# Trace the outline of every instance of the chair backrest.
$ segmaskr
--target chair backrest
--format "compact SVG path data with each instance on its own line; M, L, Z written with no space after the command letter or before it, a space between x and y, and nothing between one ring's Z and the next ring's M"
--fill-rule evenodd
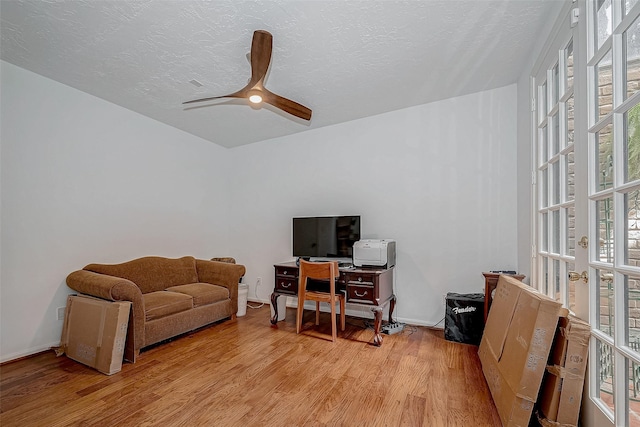
M309 262L301 259L299 265L299 293L306 290L307 279L329 280L330 286L330 293L333 297L335 294L335 280L340 275L337 261L319 262Z

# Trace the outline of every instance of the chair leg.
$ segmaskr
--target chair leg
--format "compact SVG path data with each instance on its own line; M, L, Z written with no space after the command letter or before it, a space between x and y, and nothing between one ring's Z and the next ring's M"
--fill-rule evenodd
M317 327L320 323L320 302L318 301L316 301L316 325Z
M341 327L341 331L345 331L346 319L345 308L346 306L345 299L341 297L340 302L340 307Z
M331 310L332 330L332 341L335 342L337 337L336 314L336 306L335 301L331 301Z
M298 299L298 303L296 317L296 333L299 334L301 330L302 321L304 306L304 300L299 294Z

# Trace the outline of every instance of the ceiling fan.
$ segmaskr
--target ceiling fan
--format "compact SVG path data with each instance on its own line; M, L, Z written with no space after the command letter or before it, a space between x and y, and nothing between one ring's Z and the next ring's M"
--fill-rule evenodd
M250 53L251 71L251 77L248 84L240 90L226 95L203 98L184 102L183 104L188 104L207 101L224 98L237 98L248 99L251 103L258 104L264 102L302 119L307 120L311 119L312 111L308 108L298 103L273 93L268 90L264 87L264 80L270 63L272 51L272 35L268 32L264 30L256 30L253 35L252 44Z

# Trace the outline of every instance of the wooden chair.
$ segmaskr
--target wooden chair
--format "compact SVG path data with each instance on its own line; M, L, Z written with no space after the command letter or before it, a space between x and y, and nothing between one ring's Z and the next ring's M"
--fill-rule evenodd
M341 331L345 331L345 295L341 292L336 293L336 289L335 282L339 275L338 263L336 261L324 262L308 262L301 259L299 267L299 278L296 332L300 334L304 307L304 301L309 300L316 301L316 325L319 325L320 309L319 311L320 302L326 302L330 304L331 308L332 330L332 341L335 342L337 336L336 325L336 303L340 303L340 320ZM307 291L307 279L329 280L329 293L313 290Z

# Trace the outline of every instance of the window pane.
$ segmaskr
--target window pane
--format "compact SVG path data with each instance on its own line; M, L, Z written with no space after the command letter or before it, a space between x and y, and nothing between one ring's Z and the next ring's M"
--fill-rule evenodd
M597 233L599 237L599 247L597 260L605 262L612 263L613 261L614 236L613 221L614 217L612 196L610 197L596 202L597 224L598 228Z
M560 165L558 161L551 164L552 178L552 202L554 205L560 203Z
M565 50L565 83L566 81L565 93L569 91L573 87L574 69L574 60L573 43L572 39Z
M609 51L596 66L595 71L596 72L597 90L595 98L595 106L596 120L599 120L611 112L612 106L612 58L611 50Z
M638 1L639 0L625 0L624 4L624 8L623 12L626 16L630 10Z
M565 201L570 201L575 200L575 169L574 152L572 151L565 156L564 155L565 163L565 170L567 175L565 185Z
M596 17L597 23L596 27L597 33L597 48L599 49L606 40L612 33L612 21L611 4L611 0L597 0L596 5Z
M625 54L626 76L626 98L628 98L640 89L640 19L636 19L636 21L629 27L625 33L626 45Z
M575 257L575 206L571 206L567 208L566 221L566 255L570 256ZM574 271L572 268L570 271Z
M614 310L613 287L614 285L613 280L614 276L612 271L606 270L596 270L596 281L597 279L596 288L598 293L598 297L596 327L603 332L613 337L615 314Z
M575 303L576 299L575 294L575 288L576 282L567 280L566 283L567 286L568 306L569 309L575 312ZM575 263L571 262L567 264L568 271L575 271Z
M612 411L614 410L613 395L614 371L614 357L613 349L608 345L598 340L596 346L597 359L599 363L598 370L598 378L599 392L598 396Z
M558 254L560 253L560 214L559 210L555 210L552 214L553 221L552 244L553 244L552 251L553 253Z
M625 304L627 311L627 330L625 336L626 340L625 344L634 350L640 353L640 276L625 276Z
M640 179L640 104L630 109L625 115L626 132L625 157L625 182L629 182L635 180Z
M613 155L612 151L613 135L613 125L609 124L596 133L596 146L598 151L597 156L597 164L595 165L596 173L596 191L602 190L612 187L613 183Z
M624 199L624 204L627 215L627 226L625 232L625 264L632 266L640 266L640 191L636 190L625 194Z
M566 116L566 131L567 129L566 138L566 146L574 143L574 137L575 133L574 126L574 120L575 108L574 99L573 95L569 98L568 98L565 104Z

